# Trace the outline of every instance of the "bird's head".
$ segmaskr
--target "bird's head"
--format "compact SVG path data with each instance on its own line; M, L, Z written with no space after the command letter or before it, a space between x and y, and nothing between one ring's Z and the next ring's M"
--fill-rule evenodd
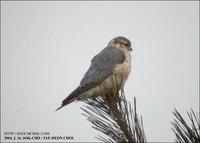
M121 36L117 36L119 37L116 37L113 39L108 43L108 47L113 48L124 49L122 50L132 51L130 39L129 41L127 38Z

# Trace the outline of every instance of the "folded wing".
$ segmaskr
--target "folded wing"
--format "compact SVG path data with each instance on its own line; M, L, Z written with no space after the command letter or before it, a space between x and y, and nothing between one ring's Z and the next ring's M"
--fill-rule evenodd
M117 64L122 64L125 58L123 51L120 50L115 48L108 48L108 47L104 49L92 59L91 64L88 70L85 74L79 85L67 98L63 100L61 107L58 108L57 110L58 110L63 107L74 101L78 99L81 94L93 88L98 85L103 81L110 75L112 74L114 69Z

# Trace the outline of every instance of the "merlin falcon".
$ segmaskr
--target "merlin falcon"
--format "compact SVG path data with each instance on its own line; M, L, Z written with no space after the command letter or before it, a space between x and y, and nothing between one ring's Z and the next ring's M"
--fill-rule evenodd
M131 69L131 51L132 51L130 39L129 41L126 37L118 36L110 41L106 47L98 54L91 60L91 64L88 70L81 81L79 86L66 97L62 102L61 106L57 109L55 110L58 110L74 101L78 101L85 100L91 97L100 96L104 96L108 94L109 93L117 92L120 90L124 91L124 86L127 79L130 73Z

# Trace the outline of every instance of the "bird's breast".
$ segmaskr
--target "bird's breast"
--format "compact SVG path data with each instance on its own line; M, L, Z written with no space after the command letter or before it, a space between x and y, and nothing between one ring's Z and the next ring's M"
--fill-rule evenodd
M113 74L109 76L101 83L95 87L85 92L80 96L81 98L79 100L88 98L89 97L93 96L104 95L111 90L115 89L117 87L118 89L122 89L124 86L125 82L127 79L131 71L131 55L129 53L125 53L125 58L123 63L121 64L116 65L113 71Z
M115 70L114 68L114 73L116 77L118 84L119 85L124 86L125 82L127 79L131 71L131 55L127 52L125 52L125 59L123 63L121 64L116 65Z
M116 67L114 69L114 74L128 74L128 76L131 70L131 55L129 53L125 53L125 58L123 63L116 65Z

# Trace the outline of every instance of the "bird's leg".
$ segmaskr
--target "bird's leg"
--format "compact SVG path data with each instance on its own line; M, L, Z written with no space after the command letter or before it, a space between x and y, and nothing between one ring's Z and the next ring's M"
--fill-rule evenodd
M114 98L116 95L117 86L116 81L117 83L116 79L116 75L115 75L110 79L113 81L111 81L113 85L113 88L111 89L111 93Z
M122 76L124 75L119 75L120 77L120 85L121 89L118 88L117 91L118 89L118 96L120 100L122 100L124 95L124 90L123 81L123 77ZM120 90L120 94L119 92Z
M121 95L124 96L125 95L124 92L124 87L122 87L121 90Z
M115 89L114 87L115 91L115 96L116 100L120 100L119 90L120 90L119 86L118 82L119 84L118 77L120 75L115 75L114 80L115 78Z
M119 97L120 97L120 100L124 100L125 98L125 96L124 87L121 88L121 93Z

